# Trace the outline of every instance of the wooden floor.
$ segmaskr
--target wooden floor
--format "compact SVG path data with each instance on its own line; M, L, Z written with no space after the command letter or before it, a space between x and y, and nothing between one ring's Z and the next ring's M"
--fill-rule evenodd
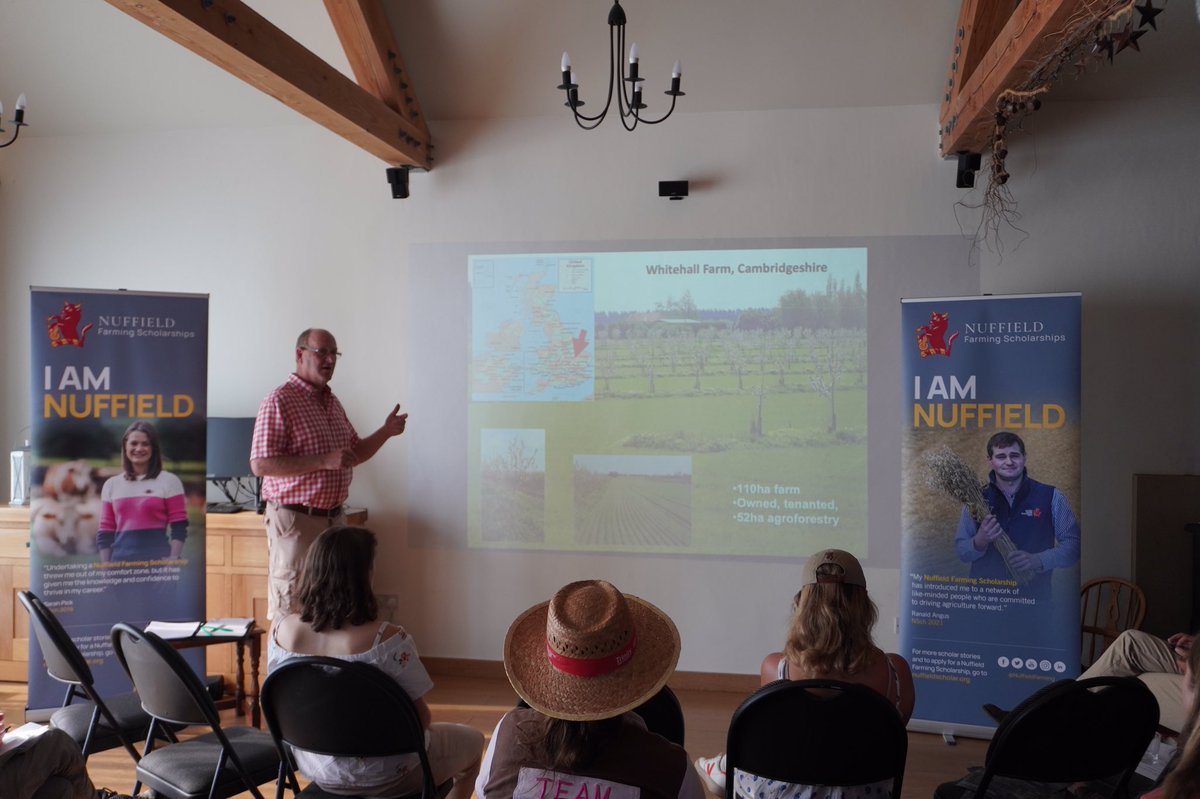
M427 697L435 720L470 724L489 735L501 716L515 704L516 697L507 682L502 679L440 675L433 673L437 687ZM960 738L956 746L947 746L939 735L911 733L903 797L930 799L937 784L961 777L969 765L981 765L987 742ZM744 695L722 691L678 689L677 694L684 709L688 752L694 757L723 751L727 722ZM118 749L94 755L89 760L89 772L95 784L124 792L130 791L133 783L133 762L123 750ZM26 684L0 682L0 707L6 714L8 723L16 725L23 721L26 698ZM231 726L249 722L235 717L231 709L222 713L223 722ZM263 789L267 799L273 796L274 788Z

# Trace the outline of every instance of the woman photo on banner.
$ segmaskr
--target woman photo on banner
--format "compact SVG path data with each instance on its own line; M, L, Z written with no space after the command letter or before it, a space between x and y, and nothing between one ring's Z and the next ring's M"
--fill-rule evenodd
M183 484L177 476L163 469L161 448L156 428L146 421L135 421L127 427L122 438L122 473L107 479L101 491L102 512L96 543L101 561L147 561L176 560L180 558L188 533L188 520Z

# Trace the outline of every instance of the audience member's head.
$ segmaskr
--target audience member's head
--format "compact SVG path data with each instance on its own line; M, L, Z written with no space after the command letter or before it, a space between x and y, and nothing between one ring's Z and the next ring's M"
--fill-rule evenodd
M308 550L299 582L298 594L300 618L318 633L328 628L339 629L345 624L358 625L375 620L379 613L371 583L376 547L376 536L368 529L350 526L334 526L322 532Z
M1200 795L1200 703L1196 702L1200 680L1200 640L1191 646L1186 662L1182 690L1184 706L1187 712L1185 723L1179 737L1180 754L1174 768L1163 783L1163 799L1193 799Z
M865 577L860 563L852 554L841 550L829 549L813 554L803 568L800 592L796 595L793 616L783 653L789 662L797 664L803 674L855 673L865 666L869 655L874 649L871 632L877 618L877 609L867 593Z
M514 690L532 708L546 717L541 727L524 737L558 768L569 770L586 766L621 725L620 715L644 703L663 688L678 662L681 641L674 622L657 607L636 597L622 594L615 586L601 579L573 582L559 590L549 602L540 603L521 614L510 627L504 646L504 667Z

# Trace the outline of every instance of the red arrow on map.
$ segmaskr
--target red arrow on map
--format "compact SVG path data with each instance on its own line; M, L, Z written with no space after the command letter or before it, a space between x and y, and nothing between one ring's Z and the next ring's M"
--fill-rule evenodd
M572 339L575 357L577 357L588 347L587 334L586 329L581 329L577 338Z

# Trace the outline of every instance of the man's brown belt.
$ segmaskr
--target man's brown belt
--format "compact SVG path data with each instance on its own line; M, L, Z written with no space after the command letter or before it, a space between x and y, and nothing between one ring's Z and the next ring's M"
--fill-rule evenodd
M276 506L281 509L311 516L323 517L329 519L335 518L342 513L343 507L339 506L329 509L316 508L301 504L280 504Z

